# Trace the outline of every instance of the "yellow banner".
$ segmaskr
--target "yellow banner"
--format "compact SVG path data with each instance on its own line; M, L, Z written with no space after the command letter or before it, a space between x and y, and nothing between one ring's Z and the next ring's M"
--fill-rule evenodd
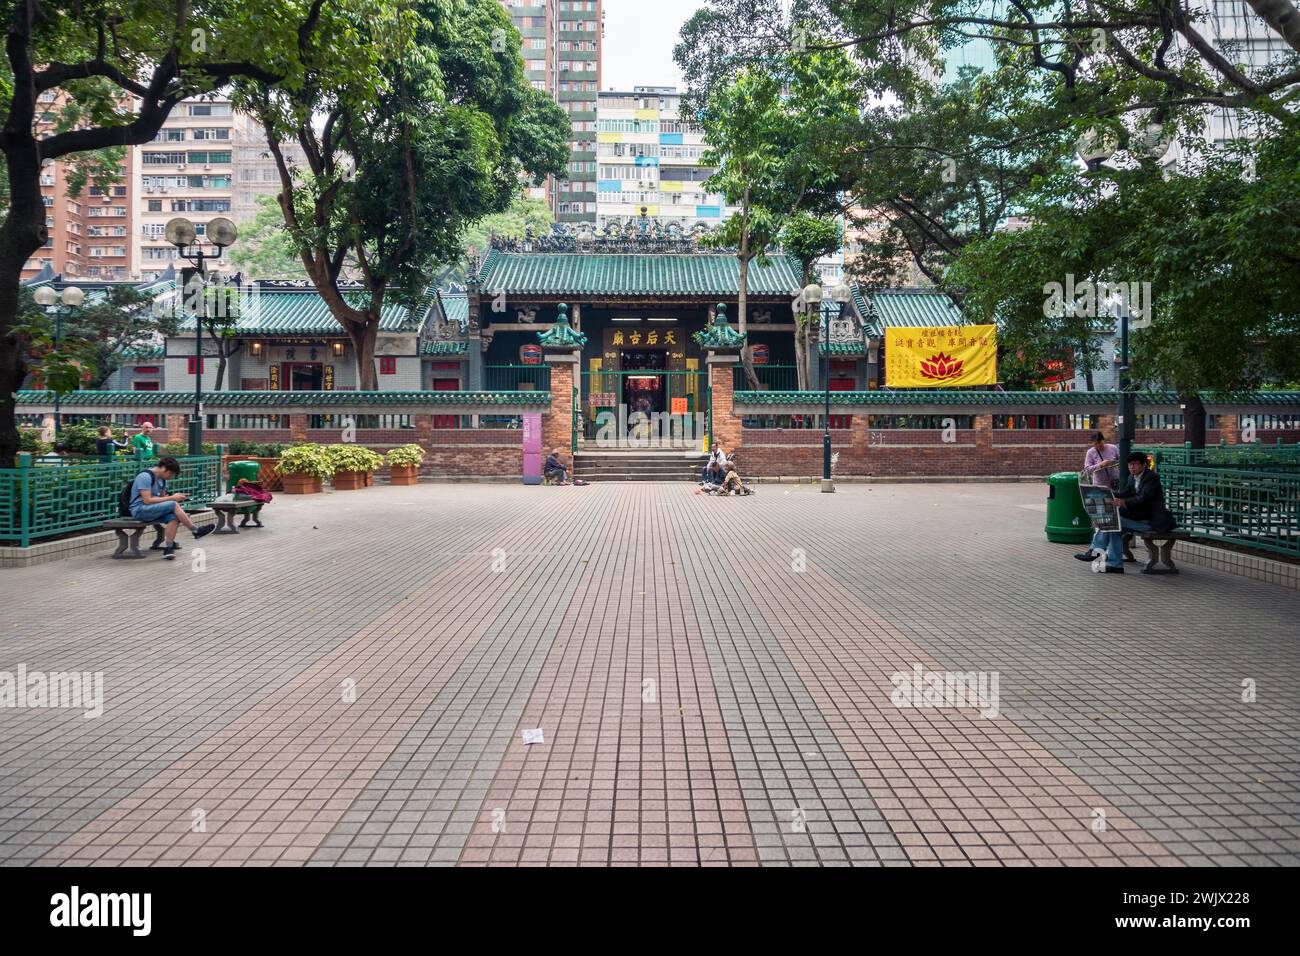
M997 383L996 328L993 324L946 327L885 328L885 384L890 387L935 388L978 385L993 385Z

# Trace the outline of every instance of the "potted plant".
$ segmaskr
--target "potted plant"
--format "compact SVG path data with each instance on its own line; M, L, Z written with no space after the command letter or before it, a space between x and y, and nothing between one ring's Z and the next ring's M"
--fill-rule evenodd
M327 446L324 450L332 468L332 483L335 490L353 490L361 488L368 484L370 474L384 463L383 456L367 448L354 444L335 444Z
M387 453L391 484L396 485L415 485L418 481L420 468L424 458L424 449L418 444L412 443L392 449Z
M244 460L256 461L259 465L258 482L264 490L272 492L282 490L280 476L276 468L285 444L270 442L265 443L239 439L234 439L226 446L227 454L223 459L222 468L225 473L230 462Z
M316 443L303 443L290 446L282 452L277 468L282 478L283 490L290 494L321 493L324 480L333 475L333 465L324 448Z

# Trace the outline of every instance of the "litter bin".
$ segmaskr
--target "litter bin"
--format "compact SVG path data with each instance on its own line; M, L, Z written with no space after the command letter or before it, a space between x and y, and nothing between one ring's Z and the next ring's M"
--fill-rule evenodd
M261 465L256 461L231 461L228 466L228 472L227 493L232 492L240 480L246 480L252 482L257 481Z
M1093 526L1084 508L1078 487L1079 477L1076 472L1059 472L1049 475L1046 480L1049 485L1045 531L1048 541L1063 543L1088 543L1093 537Z

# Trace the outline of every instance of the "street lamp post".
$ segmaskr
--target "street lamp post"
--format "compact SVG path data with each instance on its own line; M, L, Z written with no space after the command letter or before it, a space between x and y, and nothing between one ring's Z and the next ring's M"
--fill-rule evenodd
M64 308L78 308L84 303L85 292L77 286L68 286L58 292L47 285L37 289L34 294L35 301L54 316L54 351L58 351L61 345L61 324ZM54 425L56 440L61 432L61 391L55 388L54 411Z
M191 221L182 216L169 221L165 228L165 235L168 242L176 247L180 257L195 263L194 281L183 284L182 296L196 290L198 295L195 310L195 395L193 412L189 422L188 435L189 455L200 456L203 450L202 384L203 360L202 339L206 314L206 261L222 257L225 248L233 244L237 237L236 225L228 218L218 217L209 221L205 229L206 238L215 248L215 253L205 255L204 249L197 239L197 230Z
M1121 462L1126 462L1131 449L1134 427L1135 408L1134 397L1130 391L1128 346L1129 338L1129 318L1127 306L1120 308L1120 324L1121 352L1119 374L1120 402L1118 412L1118 443ZM1117 144L1109 134L1089 128L1079 139L1076 150L1087 171L1085 175L1098 173L1117 150Z
M1128 301L1120 301L1120 330L1121 348L1119 374L1120 393L1118 440L1121 461L1126 463L1135 434L1135 396L1131 388L1129 354L1130 311ZM1127 150L1146 165L1159 163L1170 151L1172 139L1158 118L1143 124L1131 139ZM1080 138L1077 144L1077 154L1086 166L1088 174L1097 174L1117 151L1117 144L1110 134L1089 129ZM1149 324L1149 313L1142 317L1142 325Z
M829 326L828 322L825 335L818 337L822 354L823 402L823 469L821 490L828 493L835 491L832 476L832 445L830 431L830 369ZM824 294L821 286L814 281L802 290L801 297L810 322L817 321L820 325L821 306ZM842 281L830 290L831 299L837 306L836 319L841 315L845 304L851 299L851 288Z

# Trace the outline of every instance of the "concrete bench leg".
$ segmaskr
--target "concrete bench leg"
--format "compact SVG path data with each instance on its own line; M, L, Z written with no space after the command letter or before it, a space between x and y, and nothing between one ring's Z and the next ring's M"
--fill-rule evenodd
M245 513L239 527L243 528L250 526L250 520L252 523L252 527L260 528L264 526L260 520L260 512L263 506L259 505Z
M217 523L217 530L213 533L218 534L238 534L238 530L235 525L234 520L234 512L223 509L216 509Z
M1144 574L1179 574L1178 570L1172 559L1172 552L1176 543L1176 539L1163 540L1159 542L1150 537L1143 537L1143 543L1148 553L1148 560L1143 570Z
M144 528L133 529L129 535L126 529L114 528L118 543L116 551L112 555L112 559L142 559L146 557L139 549L138 544Z
M150 551L158 551L163 549L165 545L165 525L159 524L152 527L155 532L155 538L150 547ZM179 545L176 545L174 549L179 550Z

